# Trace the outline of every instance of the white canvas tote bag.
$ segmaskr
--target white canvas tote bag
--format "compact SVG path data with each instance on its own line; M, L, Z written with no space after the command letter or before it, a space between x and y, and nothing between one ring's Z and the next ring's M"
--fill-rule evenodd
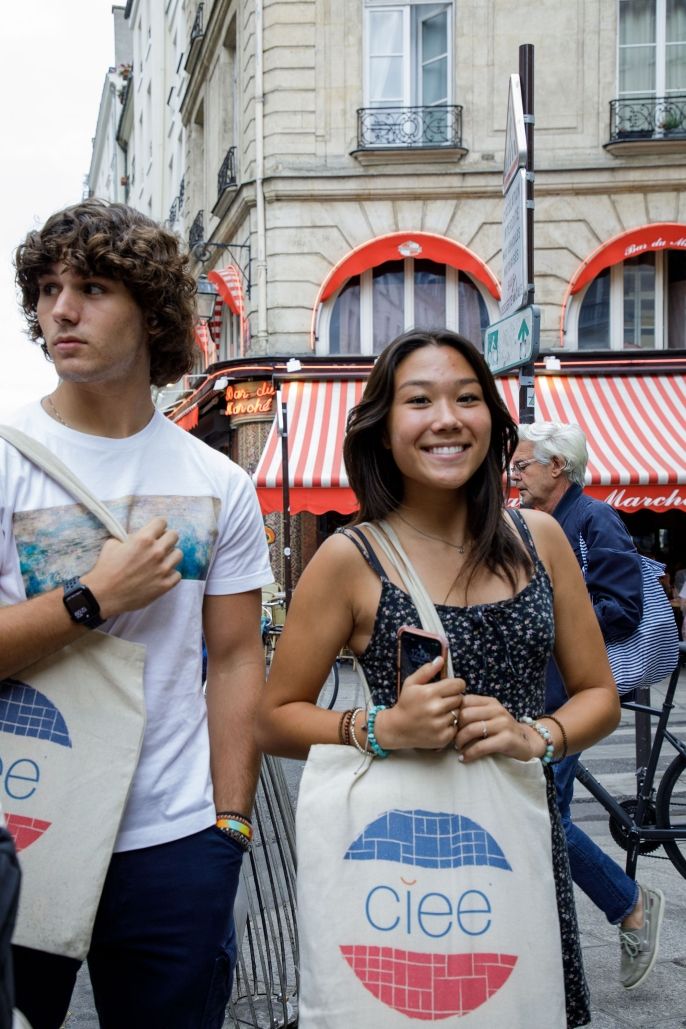
M551 828L543 768L539 759L523 762L497 755L463 766L452 748L438 753L410 750L393 752L388 759L367 761L353 748L333 745L312 746L300 785L296 819L298 912L301 962L299 1029L347 1029L351 1026L397 1029L431 1021L464 1029L545 1029L567 1025L559 920L552 862ZM442 631L441 621L397 540L371 533L397 567L427 630Z
M73 644L11 676L0 684L0 756L3 772L3 802L8 827L14 836L22 872L19 908L13 943L79 959L86 957L99 900L130 786L138 762L145 721L143 686L145 647L95 630ZM112 515L49 450L16 429L0 426L0 435L60 483L100 519L114 538L126 540L126 531Z

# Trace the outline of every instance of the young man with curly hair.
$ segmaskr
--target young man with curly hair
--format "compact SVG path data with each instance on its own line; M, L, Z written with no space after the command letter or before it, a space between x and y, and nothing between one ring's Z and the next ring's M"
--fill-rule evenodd
M243 850L241 833L221 831L218 812L235 812L249 820L260 763L251 725L264 674L259 635L260 587L272 580L261 517L252 485L242 469L156 412L149 387L177 379L192 366L195 283L175 237L125 205L88 200L53 215L40 230L29 233L16 254L17 279L31 335L54 363L60 380L53 393L18 413L13 424L47 446L121 519L130 535L125 543L111 539L61 487L0 440L0 679L88 634L94 627L146 646L145 676L146 729L141 753L100 901L88 961L101 1026L133 1029L220 1029L236 957L232 910ZM79 961L15 946L16 1003L36 1029L59 1029L66 1015ZM64 602L76 579L88 612L77 617ZM201 688L201 632L209 651L206 699ZM58 558L63 569L65 552L69 558L69 585L54 576Z

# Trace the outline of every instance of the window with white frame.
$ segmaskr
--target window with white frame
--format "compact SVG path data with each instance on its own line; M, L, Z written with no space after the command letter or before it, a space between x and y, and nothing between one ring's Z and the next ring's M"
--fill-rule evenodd
M482 351L483 333L490 322L489 303L481 287L469 275L455 268L430 261L409 258L402 260L387 262L349 279L337 293L323 304L320 314L318 349L323 354L379 354L398 334L413 328L426 330L447 328L462 333Z
M379 144L391 145L388 130L388 108L401 112L410 108L445 108L451 101L452 63L452 3L419 2L409 3L392 3L387 0L367 0L365 7L365 107L386 110L386 116L379 114L379 125L386 129L385 135L379 132ZM426 113L427 126L419 118L417 122L417 143L422 144L428 134L433 142L439 143L446 132L447 112L440 110L433 115ZM443 129L437 124L442 119Z
M667 97L686 90L686 0L619 0L618 85L620 97L645 96Z
M686 251L664 250L653 253L646 253L603 270L570 305L566 345L581 350L605 350L682 349L686 347Z

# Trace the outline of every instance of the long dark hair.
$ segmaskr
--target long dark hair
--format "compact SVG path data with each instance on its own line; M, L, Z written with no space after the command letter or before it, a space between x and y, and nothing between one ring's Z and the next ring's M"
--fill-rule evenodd
M380 520L395 510L403 500L403 479L389 448L384 445L388 416L395 394L395 373L402 361L413 352L428 346L449 346L462 355L475 372L492 420L490 444L485 460L465 485L467 500L467 531L473 542L462 573L468 584L482 562L493 573L505 578L515 587L517 570L523 566L530 570L529 558L502 519L505 497L503 474L509 491L509 466L518 442L517 426L499 395L494 379L484 359L472 343L457 333L445 330L427 332L412 330L396 338L379 356L370 375L361 402L349 412L344 449L344 460L350 484L360 504L356 523Z

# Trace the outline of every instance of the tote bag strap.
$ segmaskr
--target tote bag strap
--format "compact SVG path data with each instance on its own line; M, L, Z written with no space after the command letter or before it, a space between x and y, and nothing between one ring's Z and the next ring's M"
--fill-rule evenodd
M422 626L425 630L445 635L444 627L433 602L392 527L385 519L377 523L366 523L365 528L379 545L397 573L406 591L410 596L419 615ZM446 671L447 678L454 675L450 651L449 650Z
M127 538L127 532L119 521L107 507L96 497L89 490L70 469L45 446L21 431L13 427L0 425L0 438L4 439L35 465L40 468L97 517L112 537L124 542Z

